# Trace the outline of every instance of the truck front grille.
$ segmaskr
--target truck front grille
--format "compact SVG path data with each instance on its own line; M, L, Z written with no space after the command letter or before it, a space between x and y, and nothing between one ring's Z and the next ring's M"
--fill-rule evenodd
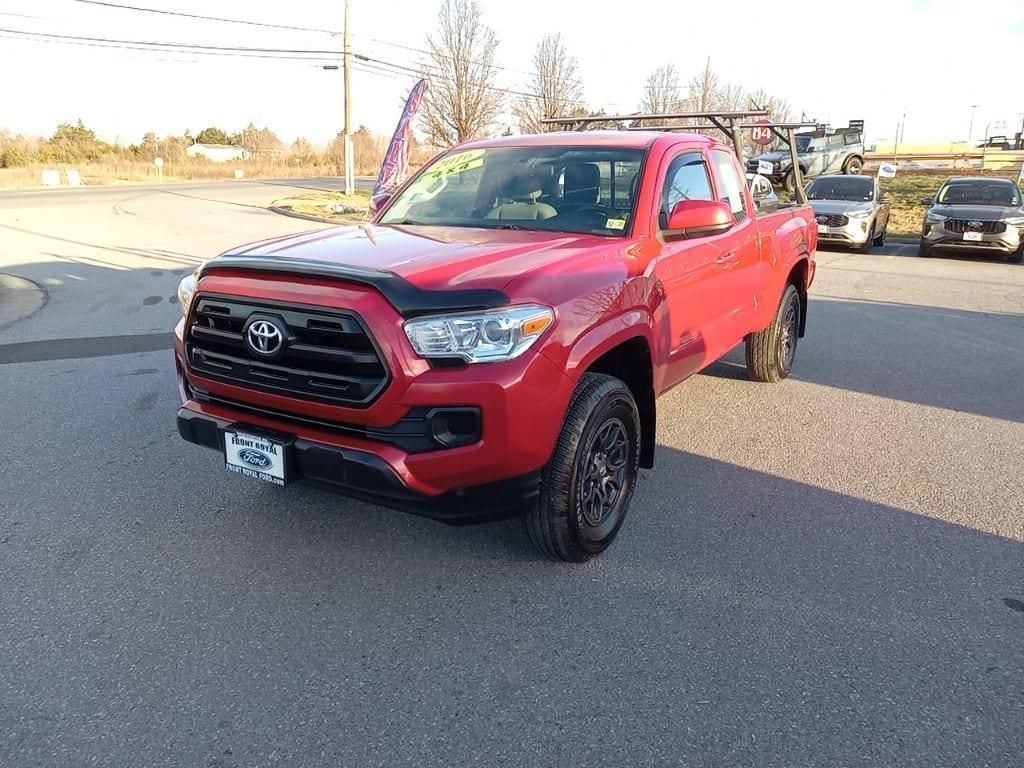
M817 214L816 217L816 223L831 227L844 227L849 223L849 219L846 215L838 214Z
M195 298L186 330L185 341L189 368L197 374L213 380L272 393L352 407L366 407L381 393L389 381L389 373L369 333L356 313L334 310L204 295ZM260 330L281 331L279 350L270 343L271 353L259 353L258 336L249 329L258 323Z
M999 221L982 221L966 219L947 219L945 225L946 230L957 233L976 232L987 234L998 234L1006 231L1006 223Z

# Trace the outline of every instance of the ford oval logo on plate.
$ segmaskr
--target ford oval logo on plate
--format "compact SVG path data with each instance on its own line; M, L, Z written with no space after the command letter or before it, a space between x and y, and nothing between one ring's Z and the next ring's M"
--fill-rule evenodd
M257 469L267 469L273 464L272 459L267 455L261 451L252 448L239 451L238 457L241 461L250 466Z

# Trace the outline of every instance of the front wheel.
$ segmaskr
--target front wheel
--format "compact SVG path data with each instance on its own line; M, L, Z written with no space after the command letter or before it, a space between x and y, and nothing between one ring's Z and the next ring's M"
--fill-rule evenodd
M751 379L762 382L779 382L790 374L795 354L799 334L801 314L801 305L799 292L793 284L788 284L781 301L775 318L770 326L764 330L749 334L746 339L746 368Z
M857 245L855 250L861 253L869 253L871 248L875 241L875 232L873 226L864 243Z
M1014 252L1006 255L1006 262L1011 263L1020 264L1024 263L1024 243Z
M543 470L540 501L525 516L527 534L536 548L548 557L569 562L583 562L603 551L611 544L623 523L638 476L641 426L638 410L631 391L621 380L604 374L587 373L583 376L574 393L552 457Z
M931 247L922 236L919 242L918 252L918 256L925 258L930 257L932 254Z
M873 245L881 247L884 246L887 234L887 223L873 240Z

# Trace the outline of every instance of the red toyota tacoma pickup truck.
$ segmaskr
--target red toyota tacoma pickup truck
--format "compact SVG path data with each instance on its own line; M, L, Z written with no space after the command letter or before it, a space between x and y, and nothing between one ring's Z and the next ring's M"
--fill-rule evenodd
M623 523L641 468L654 466L656 398L745 341L748 373L756 381L775 382L788 376L805 323L817 241L811 208L797 205L759 216L731 147L699 134L592 131L545 134L471 142L437 157L382 203L366 225L325 229L236 248L205 263L179 289L184 316L175 329L175 358L183 403L176 420L183 439L220 451L232 472L279 484L300 480L329 485L345 494L454 524L522 513L530 539L548 556L582 562L608 547Z

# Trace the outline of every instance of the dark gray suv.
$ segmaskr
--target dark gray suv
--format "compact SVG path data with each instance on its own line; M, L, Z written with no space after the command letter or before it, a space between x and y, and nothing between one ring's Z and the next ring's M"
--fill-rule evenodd
M977 252L993 255L1003 255L1007 261L1019 263L1024 259L1024 203L1018 183L1009 179L974 177L954 177L945 181L934 198L925 198L920 202L928 207L924 219L918 255L926 257L940 250L955 250Z

